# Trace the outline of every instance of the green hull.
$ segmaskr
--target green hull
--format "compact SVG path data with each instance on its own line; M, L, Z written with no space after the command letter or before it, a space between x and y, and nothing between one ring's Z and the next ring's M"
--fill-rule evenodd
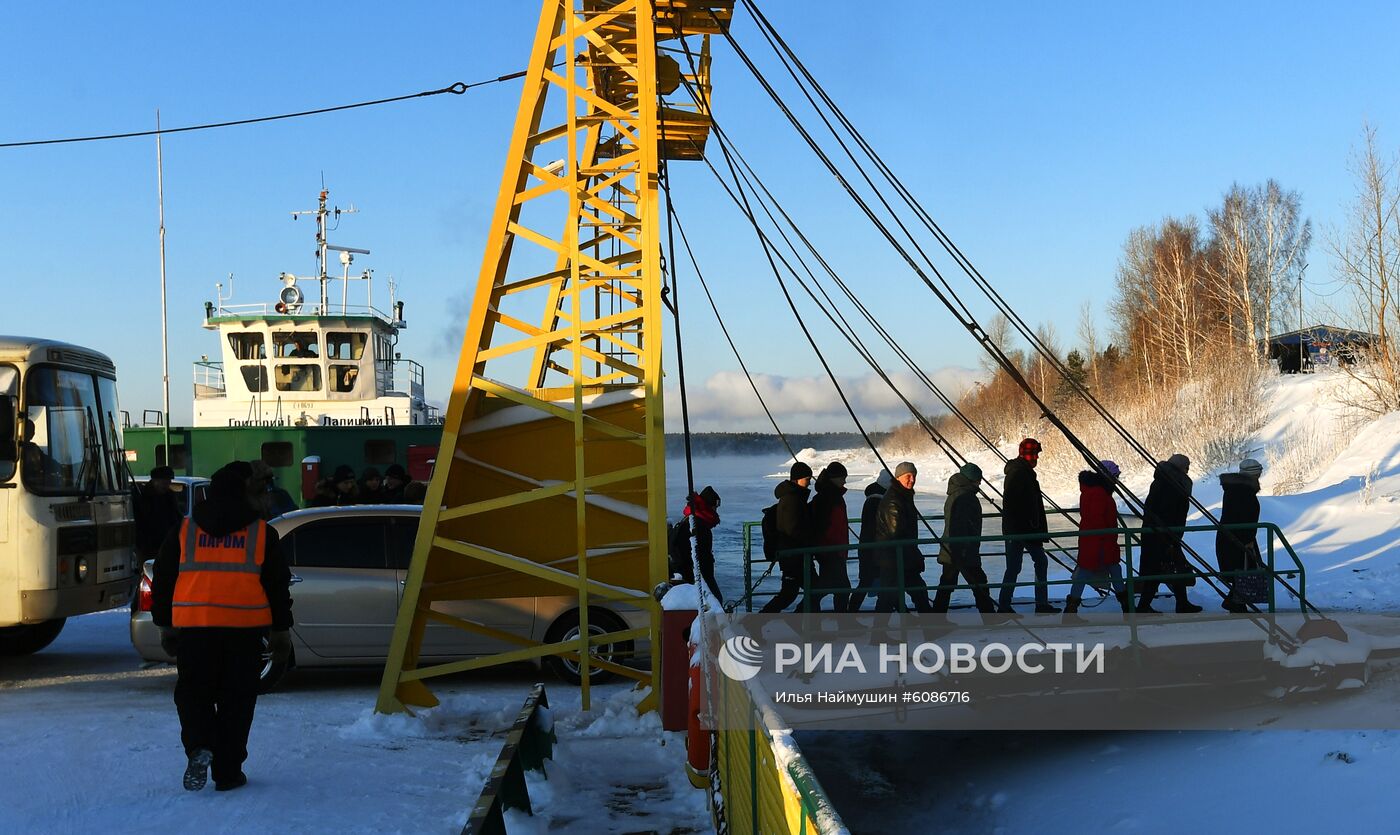
M371 466L381 471L394 462L406 467L414 480L427 480L444 430L440 424L407 426L267 427L171 427L170 432L171 453L167 463L162 427L132 427L122 431L127 460L134 475L144 475L159 464L169 463L178 475L207 477L231 460L263 460L275 469L280 484L295 493L302 480L301 464L308 456L319 456L321 475L329 475L337 466L348 465L358 473Z

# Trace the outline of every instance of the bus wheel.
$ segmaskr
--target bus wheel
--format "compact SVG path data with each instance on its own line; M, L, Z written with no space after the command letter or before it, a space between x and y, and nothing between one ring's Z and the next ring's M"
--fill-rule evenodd
M67 619L61 618L36 624L0 628L0 656L11 656L32 654L46 647L56 639Z

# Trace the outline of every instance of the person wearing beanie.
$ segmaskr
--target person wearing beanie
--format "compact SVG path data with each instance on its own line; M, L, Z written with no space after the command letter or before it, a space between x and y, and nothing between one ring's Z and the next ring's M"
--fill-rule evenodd
M1192 482L1188 474L1190 463L1186 455L1177 454L1158 464L1144 504L1142 541L1140 551L1139 573L1145 578L1155 575L1190 574L1190 568L1185 558L1182 545L1183 532L1160 529L1184 527L1189 512ZM1176 598L1176 613L1193 613L1201 611L1201 607L1191 602L1187 595L1187 587L1195 584L1195 577L1165 581ZM1137 607L1137 613L1154 614L1160 613L1151 606L1162 581L1144 578L1142 592Z
M893 482L893 476L888 469L883 469L874 481L864 488L865 499L862 507L859 543L865 547L858 550L858 583L849 599L847 611L858 612L867 597L867 590L876 586L879 579L879 568L878 549L869 546L874 543L877 525L876 514L881 499Z
M1219 522L1223 528L1217 530L1215 544L1218 566L1221 573L1259 569L1262 565L1256 531L1223 529L1226 524L1258 524L1261 509L1258 494L1260 490L1259 479L1264 467L1255 459L1245 459L1240 465L1238 473L1222 473L1219 478L1222 489L1222 501ZM1221 607L1233 613L1248 612L1247 602L1256 602L1267 594L1267 584L1260 590L1260 581L1268 582L1263 574L1221 577L1230 590Z
M904 542L877 550L879 570L878 584L884 590L877 594L876 612L908 611L904 600L906 594L914 602L916 611L929 612L933 610L922 574L925 564L925 557L911 541L919 538L919 515L914 502L914 488L917 478L917 470L911 462L901 462L895 469L893 482L881 498L875 514L876 529L875 542Z
M953 538L976 538L982 535L983 514L978 496L982 474L981 469L974 464L966 463L949 479L944 509L944 530L938 558L942 569L932 607L932 612L947 613L953 590L960 575L972 588L975 604L980 613L993 614L997 610L988 590L988 580L980 560L980 544L975 541L949 542Z
M1082 590L1087 583L1099 584L1106 579L1110 582L1123 613L1129 612L1129 601L1124 584L1117 535L1085 533L1086 531L1109 530L1119 527L1117 508L1112 493L1113 483L1121 472L1113 461L1099 461L1097 470L1086 470L1079 473L1080 495L1080 533L1076 558L1077 562L1064 609L1064 622L1069 623L1085 622L1076 614L1082 601Z
M191 516L167 535L153 568L151 617L160 630L162 649L175 657L178 671L174 696L187 763L183 778L185 790L201 790L211 774L218 792L236 789L248 783L241 767L248 757L247 742L254 715L266 639L276 664L286 664L291 652L292 603L289 588L292 578L276 531L261 520L248 485L253 469L245 462L234 461L213 474L207 499L194 507Z
M816 480L811 509L815 538L813 544L819 546L845 546L849 544L848 510L845 499L847 470L840 462L831 462ZM813 585L798 610L804 612L819 612L822 599L829 593L832 597L835 612L844 612L848 610L850 582L847 566L849 551L843 548L838 550L823 550L815 553L813 572Z
M358 485L354 470L349 465L340 465L335 471L331 480L334 493L334 504L338 506L358 504Z
M374 467L366 467L362 473L358 485L357 503L362 504L377 504L383 502L383 481L379 470Z
M181 522L183 515L181 498L171 489L175 471L169 466L157 466L151 470L149 482L135 487L133 505L137 554L141 561L154 558L157 554L170 530Z
M407 473L403 466L396 463L387 467L385 471L381 489L382 502L395 504L404 502L404 490L409 480Z
M799 461L791 465L790 478L775 486L774 496L777 501L772 507L775 532L773 550L779 553L780 589L761 609L761 613L781 612L795 601L803 588L804 562L810 555L783 552L812 545L814 540L812 515L808 503L812 473L810 466Z
M683 582L693 584L695 580L694 564L698 562L701 576L710 593L721 605L725 601L714 575L713 529L721 522L718 511L721 501L719 494L712 486L706 486L699 494L692 494L683 511L683 519L672 527L668 549L673 576L679 574ZM695 540L693 556L690 544L691 537Z
M1028 537L1006 540L1005 570L1000 588L998 612L1008 614L1014 613L1012 606L1017 583L1023 564L1023 554L1029 553L1033 564L1035 612L1039 614L1056 614L1061 610L1048 601L1048 558L1043 547L1049 540L1047 519L1040 486L1035 471L1042 447L1035 438L1025 438L1018 445L1018 456L1005 464L1002 530L1004 535Z

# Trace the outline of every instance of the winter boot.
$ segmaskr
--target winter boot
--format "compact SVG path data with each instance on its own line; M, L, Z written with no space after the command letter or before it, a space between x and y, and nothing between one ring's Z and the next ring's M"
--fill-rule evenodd
M188 791L198 791L203 789L207 782L208 770L213 758L212 752L207 749L197 749L189 756L187 768L183 777L183 788Z
M246 785L248 781L246 775L241 771L236 774L223 780L215 779L215 790L218 792L224 792L238 789Z
M1176 585L1172 588L1176 601L1175 611L1179 614L1187 614L1198 613L1202 611L1202 607L1190 602L1184 585Z
M1062 623L1067 624L1083 624L1088 622L1077 615L1078 608L1081 602L1081 598L1072 596L1067 596L1065 602L1064 613L1062 619Z
M1136 610L1137 614L1160 614L1162 613L1151 606L1154 595L1150 595L1145 592L1139 599Z
M1053 614L1060 613L1061 609L1048 602L1035 604L1035 614Z
M1235 599L1232 595L1227 595L1221 603L1222 608L1229 612L1238 614L1248 612L1248 606L1244 603Z
M1114 593L1124 615L1125 614L1129 613L1130 605L1130 601L1126 591L1118 591Z

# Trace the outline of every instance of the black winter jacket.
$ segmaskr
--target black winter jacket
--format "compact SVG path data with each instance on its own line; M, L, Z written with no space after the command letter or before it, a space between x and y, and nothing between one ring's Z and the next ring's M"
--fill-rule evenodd
M155 557L170 530L179 525L183 517L179 499L172 490L161 495L149 484L138 486L134 504L138 555L143 559Z
M859 543L868 543L876 541L876 516L880 501L887 490L876 482L872 482L864 491L865 499L862 509L859 537ZM862 550L862 555L869 553L870 549Z
M1024 534L1045 533L1048 529L1046 514L1035 469L1024 459L1018 457L1007 462L1004 468L1003 528L1004 534Z
M778 534L776 546L779 551L813 545L814 540L811 516L807 502L810 492L809 488L801 487L791 480L786 480L775 486L774 495L777 500L775 519Z
M977 493L978 485L960 473L956 473L949 479L944 509L945 520L944 537L980 537L982 533L983 515ZM945 542L941 546L938 561L944 565L968 565L980 559L980 545L976 542Z
M270 605L273 630L288 630L293 624L290 590L291 573L280 546L280 538L275 530L268 525L264 560L261 571L261 583ZM153 622L160 627L170 627L173 595L179 572L183 543L178 525L166 537L154 562L152 590L153 594L151 613ZM217 538L242 529L259 518L257 512L244 502L225 502L211 497L195 506L191 514L193 521L200 529Z
M1258 522L1260 515L1260 504L1258 498L1260 487L1257 478L1241 473L1224 473L1220 477L1223 493L1220 522L1224 524ZM1262 564L1257 539L1257 533L1244 530L1231 531L1219 530L1216 535L1216 550L1220 571L1233 571L1256 567Z
M1189 512L1189 499L1192 489L1192 483L1188 475L1176 466L1166 462L1160 462L1154 472L1154 477L1144 504L1144 528L1184 526ZM1162 574L1183 573L1189 570L1182 548L1183 533L1177 532L1143 533L1140 560L1140 574ZM1194 585L1193 578L1183 581L1188 585Z
M918 539L919 517L914 501L914 492L895 480L880 499L875 515L875 541L881 542ZM910 560L922 560L922 555L914 543L902 546L907 568ZM895 547L883 550L882 556L894 559L899 555Z

